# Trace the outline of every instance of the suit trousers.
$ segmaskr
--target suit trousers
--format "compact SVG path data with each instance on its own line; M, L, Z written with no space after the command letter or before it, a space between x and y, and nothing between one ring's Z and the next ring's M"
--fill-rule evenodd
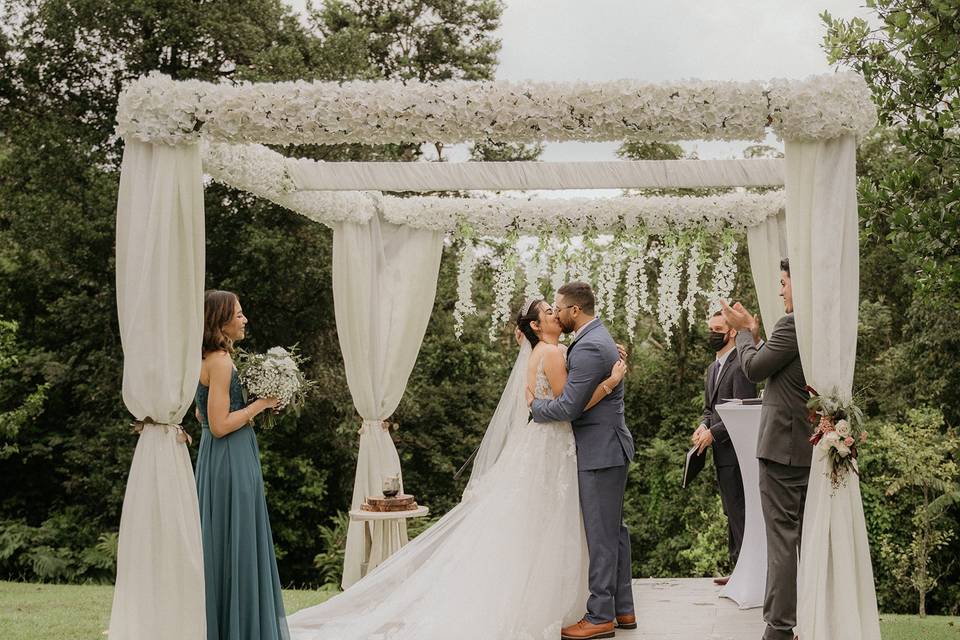
M728 554L731 568L736 565L742 544L745 528L745 498L742 478L739 465L724 465L716 467L716 473L723 510L727 518L728 526Z
M595 470L583 470L578 473L580 500L589 557L588 579L590 595L588 599L586 619L595 624L612 621L618 615L634 614L629 531L623 521L623 500L627 477L628 464Z
M767 546L767 571L763 618L767 625L763 636L763 640L793 640L796 623L797 591L797 576L804 506L810 471L810 467L791 466L760 458L759 463L759 485L762 511L765 523Z

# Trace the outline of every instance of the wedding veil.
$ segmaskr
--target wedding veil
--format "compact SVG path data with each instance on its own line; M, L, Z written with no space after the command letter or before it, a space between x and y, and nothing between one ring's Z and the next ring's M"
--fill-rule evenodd
M514 428L524 425L528 422L529 411L525 391L527 384L529 358L532 352L530 342L524 337L515 363L500 398L499 403L489 423L474 461L469 481L465 490L465 494L470 492L478 480L494 466L504 448L508 436Z

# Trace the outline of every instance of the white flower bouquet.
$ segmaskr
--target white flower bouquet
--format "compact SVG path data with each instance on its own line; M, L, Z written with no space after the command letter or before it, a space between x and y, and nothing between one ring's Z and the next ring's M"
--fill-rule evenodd
M282 413L299 415L305 403L308 391L314 386L314 382L307 380L299 366L307 360L297 353L296 345L288 349L281 347L272 347L264 354L250 353L239 349L236 358L239 377L247 395L257 398L276 397L280 401L273 411L264 412L264 428L272 428L276 423L277 417Z

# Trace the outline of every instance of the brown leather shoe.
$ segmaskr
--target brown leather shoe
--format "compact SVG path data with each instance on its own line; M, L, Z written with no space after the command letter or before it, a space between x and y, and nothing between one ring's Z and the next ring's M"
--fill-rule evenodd
M614 625L614 621L597 624L591 623L584 618L575 624L561 630L561 638L564 640L590 640L604 638L612 638L615 636Z
M713 581L716 585L721 586L725 586L728 582L730 578L728 576L726 577L718 577L713 579Z
M623 629L636 629L637 625L636 618L634 614L629 614L627 615L620 615L616 617L616 627Z

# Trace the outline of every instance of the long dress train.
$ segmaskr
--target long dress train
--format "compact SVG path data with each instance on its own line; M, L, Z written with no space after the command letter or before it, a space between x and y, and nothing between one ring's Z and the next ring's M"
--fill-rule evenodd
M570 423L530 423L514 425L506 435L503 447L492 466L468 486L461 502L426 531L346 591L324 603L298 612L288 619L295 640L431 640L446 638L489 640L495 638L556 640L562 626L579 620L587 594L587 555L579 505L575 443ZM537 376L537 397L553 397L541 366Z

